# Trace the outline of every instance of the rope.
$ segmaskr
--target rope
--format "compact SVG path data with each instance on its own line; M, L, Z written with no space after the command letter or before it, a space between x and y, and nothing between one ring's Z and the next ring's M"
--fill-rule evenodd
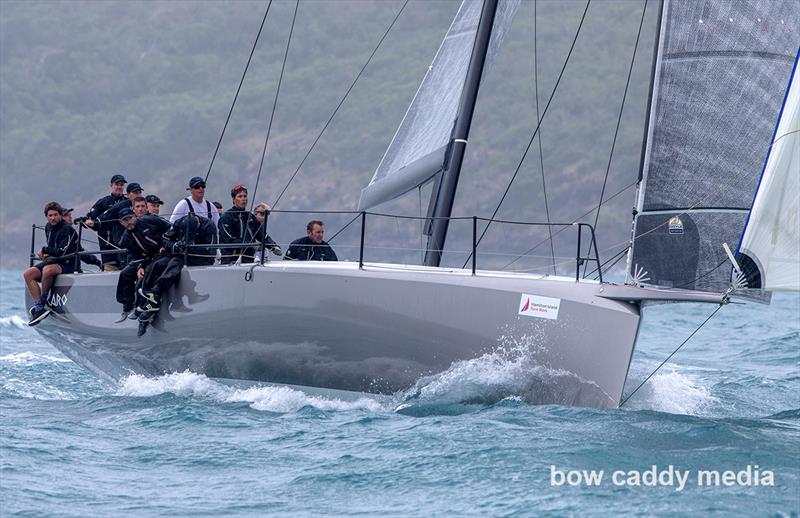
M311 153L318 142L354 87L373 57L374 56L404 10L409 0L406 0L372 52L367 60L353 81L321 130L317 136L309 149L272 205L275 208Z
M536 113L537 121L540 117L538 79L538 65L537 42L538 38L537 23L537 8L538 0L534 0L534 73ZM543 159L543 154L542 133L540 128L538 136L540 166L542 178L542 188L546 213L547 222L550 223L549 205L547 195L545 173ZM548 225L548 229L550 240L551 253L553 264L553 274L556 275L556 271L555 256L552 227Z
M619 407L622 407L645 383L674 355L713 317L717 314L723 306L725 302L723 302L675 349L668 357L642 381L628 396L624 397Z
M645 0L635 43L629 67L624 91L613 138L604 178L600 195L600 205L598 205L593 226L597 229L600 211L609 175L619 131L620 126L631 78L639 43L647 7L647 0ZM586 255L588 256L591 251L592 243L590 242ZM584 270L584 277L588 268L588 263Z
M587 0L587 2L567 56L558 77L553 90L543 111L541 118L538 119L536 127L518 164L517 167L492 215L477 241L476 246L479 244L487 232L492 220L494 219L510 189L513 182L517 176L534 140L540 129L542 122L555 95L577 41L579 34L587 13L591 0ZM465 268L472 256L471 251L462 268Z
M241 89L252 59L255 50L264 26L269 10L271 6L272 0L269 0L265 13L262 19L260 27L254 42L235 95L229 111L217 144L204 180L206 183L208 179L223 139L227 126L229 122Z

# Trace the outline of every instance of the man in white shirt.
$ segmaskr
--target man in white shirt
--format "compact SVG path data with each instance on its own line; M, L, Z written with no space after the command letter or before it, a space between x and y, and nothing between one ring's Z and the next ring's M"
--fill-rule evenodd
M220 217L218 212L211 202L204 200L206 184L202 177L193 177L189 182L188 189L192 195L178 202L173 211L169 221L173 223L182 217L190 213L194 213L198 215L212 220L216 229Z

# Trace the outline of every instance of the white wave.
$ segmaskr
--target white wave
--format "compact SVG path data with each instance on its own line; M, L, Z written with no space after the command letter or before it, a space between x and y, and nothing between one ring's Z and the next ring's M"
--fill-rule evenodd
M70 363L71 360L62 356L55 356L47 354L41 354L28 351L14 353L0 356L0 362L5 362L25 366L46 363Z
M446 371L420 379L413 388L401 395L406 403L397 408L409 407L408 402L439 405L475 402L492 404L507 399L534 403L549 403L572 404L579 400L588 405L594 398L603 399L602 390L594 383L587 381L568 371L546 367L538 363L536 354L544 348L532 339L504 340L509 343L477 358L454 362Z
M178 373L172 373L154 378L133 374L120 381L117 395L133 397L150 397L161 394L170 393L184 397L208 398L214 401L224 403L239 402L250 403L250 407L257 410L284 413L295 412L305 407L312 407L322 410L333 410L337 411L358 410L378 411L383 409L378 401L366 397L351 401L309 395L301 391L283 386L258 386L245 389L239 389L216 382L201 374L186 371Z
M640 410L652 410L676 414L703 415L708 411L710 407L719 401L702 383L696 376L683 373L673 370L669 372L658 373L651 378L631 399L627 407ZM637 380L635 387L642 381Z
M21 317L17 315L13 315L5 317L0 317L0 327L15 327L20 329L24 329L28 328L27 321Z

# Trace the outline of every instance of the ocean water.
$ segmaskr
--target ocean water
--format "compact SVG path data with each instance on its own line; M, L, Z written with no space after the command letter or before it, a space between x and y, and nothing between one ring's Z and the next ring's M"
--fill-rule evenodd
M797 516L800 512L800 296L776 295L772 305L727 305L619 411L529 404L532 366L523 356L511 360L496 354L452 365L445 373L421 379L413 390L381 402L370 399L347 401L310 396L289 388L228 386L189 371L152 378L133 375L113 385L102 382L64 357L26 325L20 272L1 272L0 287L0 516L164 516L361 515L426 516L643 515ZM715 308L707 305L665 305L647 309L627 389L631 390Z

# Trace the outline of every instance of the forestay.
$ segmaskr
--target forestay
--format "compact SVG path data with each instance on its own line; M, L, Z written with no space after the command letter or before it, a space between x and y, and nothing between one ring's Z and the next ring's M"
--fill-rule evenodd
M737 247L755 194L797 50L799 38L796 30L800 16L797 0L758 0L742 1L720 0L664 0L649 122L635 222L630 270L644 269L652 284L671 287L712 291L724 290L730 285L730 268L722 245L727 242L732 249Z
M793 73L760 184L739 250L739 262L746 273L749 287L760 288L770 291L787 290L800 291L800 79L797 69L800 52L798 52Z
M383 202L393 199L426 182L442 169L463 89L483 4L482 0L464 0L461 5L439 49L369 185L362 190L358 210L364 210ZM508 31L521 0L500 0L496 12L482 79L486 77Z

